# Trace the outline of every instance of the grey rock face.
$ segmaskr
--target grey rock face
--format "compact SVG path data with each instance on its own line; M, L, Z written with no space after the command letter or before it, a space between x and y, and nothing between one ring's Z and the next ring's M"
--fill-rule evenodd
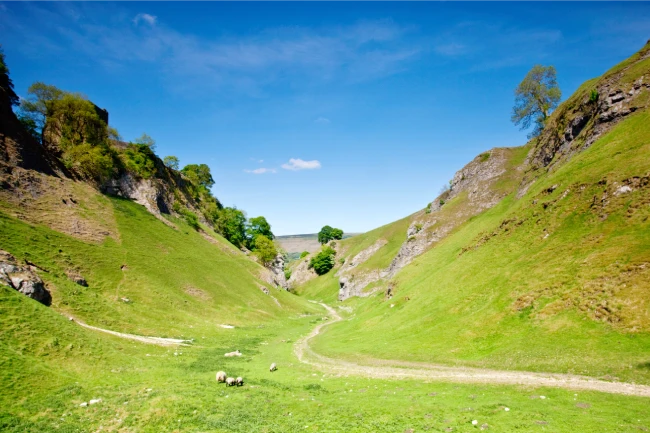
M40 278L30 267L18 265L16 259L9 253L0 250L0 284L10 287L43 304L49 306L51 303L51 296L45 287L43 282Z

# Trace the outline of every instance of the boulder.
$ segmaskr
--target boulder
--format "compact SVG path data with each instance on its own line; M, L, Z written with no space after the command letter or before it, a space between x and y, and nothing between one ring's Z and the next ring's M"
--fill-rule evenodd
M31 298L47 306L51 305L51 296L40 277L28 266L20 266L17 262L14 256L4 251L0 250L0 284L10 287Z

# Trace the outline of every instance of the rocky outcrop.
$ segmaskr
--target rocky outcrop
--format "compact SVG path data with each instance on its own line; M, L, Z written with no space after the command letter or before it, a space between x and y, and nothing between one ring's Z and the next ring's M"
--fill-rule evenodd
M318 277L314 270L309 268L309 264L310 256L306 257L298 260L298 263L292 267L292 272L288 283L291 288L297 287L307 282L312 279Z
M592 145L597 139L628 115L645 108L650 104L650 70L639 65L650 57L650 41L645 47L629 59L605 74L590 86L585 86L560 106L552 115L528 157L532 169L550 168ZM522 187L529 185L534 179L534 175L524 179Z
M143 206L151 213L157 215L164 213L169 214L171 206L171 199L168 195L165 186L157 179L138 179L130 173L124 173L116 179L109 179L102 187L104 193L130 199Z
M28 265L22 266L18 264L14 256L4 251L0 250L0 284L7 286L47 306L51 305L51 296L40 277L35 272L35 267Z
M264 268L260 275L260 279L273 286L287 290L289 286L284 273L285 260L283 254L278 254L273 262L269 266Z

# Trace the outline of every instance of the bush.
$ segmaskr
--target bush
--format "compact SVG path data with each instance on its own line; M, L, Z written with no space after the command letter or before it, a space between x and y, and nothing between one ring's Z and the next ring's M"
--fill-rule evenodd
M300 255L300 259L301 259L307 256L308 254L309 256L309 252L305 251L303 251Z
M486 152L479 155L481 163L487 161L490 157L490 153L488 152Z
M431 203L428 203L426 207L425 213L428 214L432 213L431 212Z
M152 177L156 174L156 169L154 160L155 155L149 146L142 144L138 144L130 143L121 155L124 166L128 171L144 179L148 179Z
M423 226L421 223L417 223L415 226L416 232L420 232L422 230Z
M94 146L89 143L85 143L67 148L63 153L62 158L65 166L83 176L101 181L112 176L115 170L115 164L112 151L106 146Z
M291 278L292 272L290 269L286 269L284 272L285 279L288 280Z
M253 254L258 257L261 263L265 266L271 265L275 259L278 253L276 248L272 240L267 237L263 235L257 235L254 240L254 249Z
M330 247L326 247L310 260L309 266L310 270L312 267L318 275L323 275L325 274L334 267L335 262L334 258L336 254L335 250Z
M589 99L589 103L593 103L597 102L599 98L599 94L597 90L596 89L592 89L590 93Z

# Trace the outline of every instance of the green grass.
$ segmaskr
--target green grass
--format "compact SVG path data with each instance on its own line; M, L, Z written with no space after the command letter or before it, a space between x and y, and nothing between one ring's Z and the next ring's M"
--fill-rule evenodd
M539 179L520 200L511 195L494 208L471 219L431 250L418 258L395 277L394 298L389 301L381 293L371 298L346 301L356 309L352 319L332 326L316 341L316 349L326 355L358 360L364 358L404 359L507 369L566 372L650 383L648 348L650 344L650 210L650 191L647 186L625 195L615 196L613 192L626 178L650 176L650 164L647 156L650 151L650 114L646 111L630 116L592 146L555 171ZM598 203L607 191L606 204L593 206L595 196Z
M447 431L474 432L473 419L498 431L537 431L547 429L559 432L609 432L632 430L648 426L647 399L554 389L432 383L407 380L393 381L331 376L298 363L292 353L292 344L322 319L320 315L292 316L270 326L243 327L223 332L209 332L193 346L175 349L139 344L80 328L55 312L11 291L3 290L0 294L1 317L0 370L3 392L0 396L0 430L5 432L46 431L79 432L104 431L137 432L277 432L344 432ZM231 375L242 375L247 381L243 388L227 388L213 380L217 370L224 370ZM237 347L244 355L240 358L224 358L223 353ZM100 397L101 403L83 408L79 404ZM267 371L272 361L280 367L274 374ZM533 398L543 394L547 399Z

